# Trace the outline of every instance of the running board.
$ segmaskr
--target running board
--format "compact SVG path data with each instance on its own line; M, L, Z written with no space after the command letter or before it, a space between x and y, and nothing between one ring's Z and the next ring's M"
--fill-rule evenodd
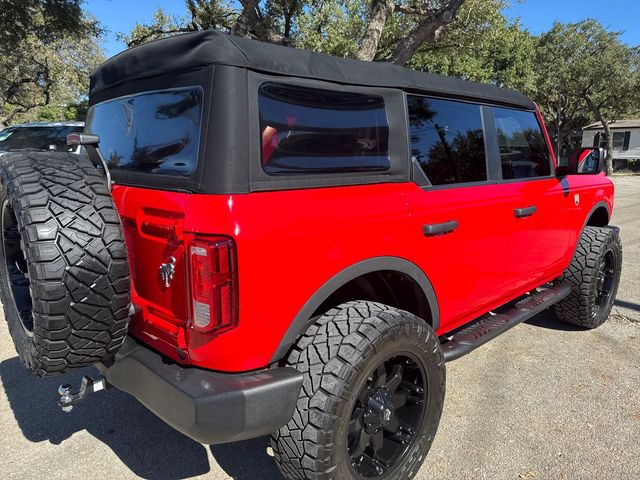
M512 308L497 314L489 313L463 329L456 332L447 342L442 345L444 356L446 362L455 360L467 354L515 326L534 316L566 297L571 291L570 286L563 284L558 284L551 287L534 291L512 302Z

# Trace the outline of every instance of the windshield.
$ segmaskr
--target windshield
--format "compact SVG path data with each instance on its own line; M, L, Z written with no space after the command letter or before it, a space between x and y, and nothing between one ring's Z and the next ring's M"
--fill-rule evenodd
M67 135L74 132L80 132L84 130L82 126L26 126L22 127L10 127L0 131L0 151L10 151L26 149L68 151L74 151L76 147L66 145L66 139Z
M114 99L95 105L89 110L87 120L87 132L97 134L100 139L99 147L110 169L162 174L189 175L194 171L197 161L203 93L199 86L186 88L145 93Z

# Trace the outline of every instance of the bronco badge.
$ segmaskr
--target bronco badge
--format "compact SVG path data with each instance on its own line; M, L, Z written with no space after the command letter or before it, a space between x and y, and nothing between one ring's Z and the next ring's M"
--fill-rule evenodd
M170 256L167 263L164 263L159 267L161 279L162 279L166 288L168 288L173 278L175 273L175 269L174 265L176 260L173 256Z

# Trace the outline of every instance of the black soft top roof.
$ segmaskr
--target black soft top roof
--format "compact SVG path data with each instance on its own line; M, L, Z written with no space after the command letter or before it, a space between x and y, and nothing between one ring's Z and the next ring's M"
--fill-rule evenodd
M182 34L164 39L153 41L125 51L106 61L91 74L90 95L121 85L129 81L162 74L195 69L211 65L229 65L266 73L324 80L342 84L398 88L431 94L442 95L502 104L534 110L536 105L526 96L516 91L500 88L487 84L466 81L450 77L419 72L388 63L376 62L365 62L335 57L306 50L290 48L233 36L210 30L201 32Z

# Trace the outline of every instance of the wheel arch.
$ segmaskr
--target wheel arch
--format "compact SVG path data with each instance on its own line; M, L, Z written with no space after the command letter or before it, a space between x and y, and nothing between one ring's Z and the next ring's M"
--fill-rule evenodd
M603 227L608 225L610 220L611 214L609 205L605 201L601 201L595 204L587 216L586 221L584 225L582 231L587 226L592 226Z
M435 331L439 327L440 315L434 288L427 276L417 265L401 257L386 256L367 259L350 266L336 274L323 284L304 305L292 321L271 360L274 363L284 358L299 336L306 331L318 315L344 301L355 300L377 300L373 298L348 298L350 293L354 294L358 291L356 287L363 283L373 282L375 278L389 289L379 296L390 295L395 298L397 305L392 305L409 311L419 316L429 323ZM407 283L400 285L391 285L389 281L405 279ZM405 287L412 287L412 292L405 291Z

